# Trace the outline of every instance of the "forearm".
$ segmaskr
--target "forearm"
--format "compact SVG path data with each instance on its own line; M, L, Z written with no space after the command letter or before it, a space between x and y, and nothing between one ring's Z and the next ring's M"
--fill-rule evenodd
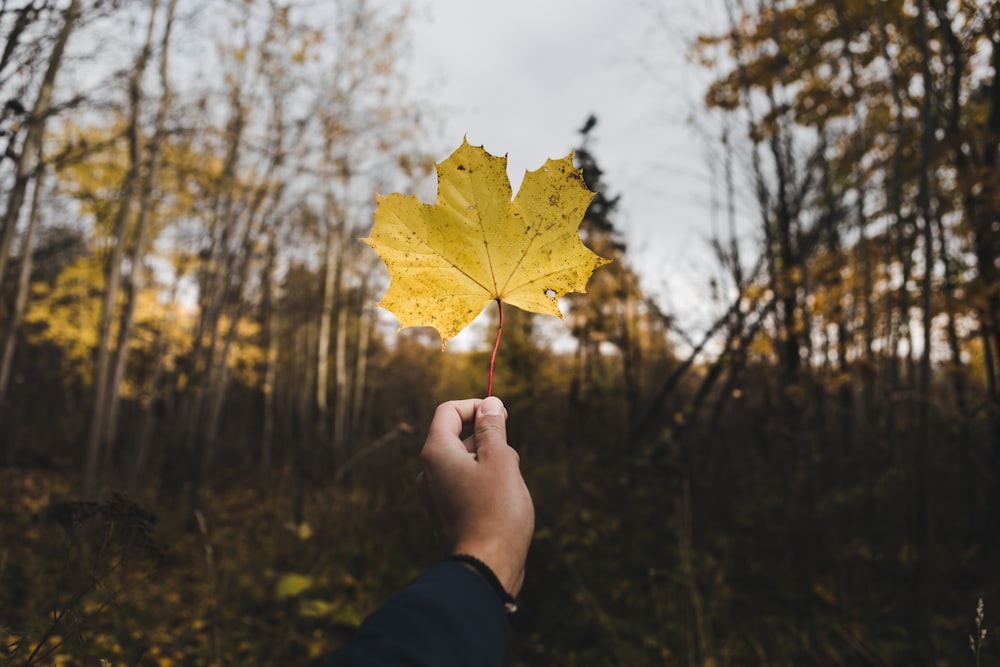
M326 662L325 667L370 667L390 665L405 665L435 667L506 667L510 663L511 637L506 612L500 599L487 581L475 571L459 563L446 561L431 567L415 582L386 602L364 622L353 642Z

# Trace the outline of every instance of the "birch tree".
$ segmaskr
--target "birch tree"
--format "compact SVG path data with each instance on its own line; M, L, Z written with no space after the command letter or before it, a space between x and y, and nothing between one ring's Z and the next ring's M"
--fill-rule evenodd
M17 155L14 180L7 196L6 205L0 223L0 286L3 285L9 253L29 182L34 176L45 134L46 123L52 109L56 80L62 66L67 42L76 27L82 11L81 0L72 0L61 14L61 24L56 39L48 56L44 75L38 89L37 95L26 122L28 127L21 150ZM16 45L17 31L8 36L7 49ZM22 16L31 16L27 10Z
M106 260L105 287L99 325L94 386L94 403L87 442L87 451L84 471L86 492L93 493L96 489L103 453L112 445L107 440L109 416L117 389L112 386L114 378L112 339L112 325L117 312L122 272L122 264L132 225L132 215L134 200L139 183L143 148L140 139L140 126L144 97L142 83L152 51L155 20L160 0L153 0L143 44L133 64L127 84L129 105L126 132L128 162L119 195L118 205L110 237L111 246Z

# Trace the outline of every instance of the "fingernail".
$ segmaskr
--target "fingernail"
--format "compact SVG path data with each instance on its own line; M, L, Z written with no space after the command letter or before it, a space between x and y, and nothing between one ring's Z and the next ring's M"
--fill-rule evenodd
M502 415L504 410L504 406L501 400L493 395L483 400L479 407L479 411L481 415L487 416Z

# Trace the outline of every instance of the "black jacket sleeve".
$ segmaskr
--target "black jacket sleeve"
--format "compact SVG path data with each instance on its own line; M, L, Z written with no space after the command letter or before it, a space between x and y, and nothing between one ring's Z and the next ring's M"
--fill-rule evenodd
M412 584L388 600L363 623L352 643L325 662L323 667L508 667L511 655L511 632L505 609L498 595L481 575L460 563L445 561L430 568Z

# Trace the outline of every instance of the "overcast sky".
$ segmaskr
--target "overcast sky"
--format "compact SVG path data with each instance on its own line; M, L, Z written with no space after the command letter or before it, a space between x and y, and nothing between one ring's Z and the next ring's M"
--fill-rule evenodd
M416 80L442 110L441 160L467 138L494 154L506 154L515 192L526 169L537 169L548 157L560 158L580 143L579 129L591 112L599 118L591 146L613 194L622 193L621 227L629 244L629 259L642 274L646 288L657 293L662 303L692 322L709 313L693 313L705 299L712 265L705 242L712 230L710 170L705 157L705 139L688 121L698 111L707 76L686 59L691 37L717 24L710 10L711 0L428 0L415 25L412 69Z

